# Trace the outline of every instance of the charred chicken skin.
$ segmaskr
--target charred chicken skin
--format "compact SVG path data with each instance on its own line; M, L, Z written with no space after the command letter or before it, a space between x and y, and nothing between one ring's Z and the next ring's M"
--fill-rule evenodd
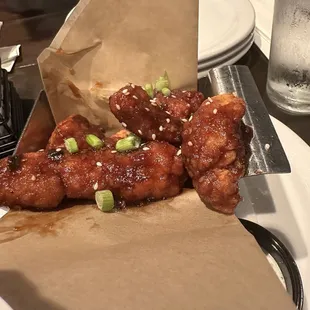
M122 88L110 97L109 103L111 111L122 124L127 129L144 139L148 141L154 140L165 141L174 144L181 144L181 134L183 127L183 123L187 121L190 116L203 101L203 95L198 92L192 92L172 91L168 97L159 92L155 94L154 98L150 98L146 91L142 87L129 84Z
M134 151L127 153L119 153L109 148L103 148L99 150L85 150L72 155L64 150L58 151L53 150L26 154L16 157L11 157L0 160L0 205L42 208L47 209L57 207L64 197L93 199L96 191L106 189L111 190L116 198L122 199L128 202L137 202L149 199L161 199L174 196L181 192L184 180L184 170L181 156L177 156L177 149L165 142L154 141L146 144Z
M202 201L208 206L217 211L227 214L232 214L240 199L238 187L238 180L245 175L245 147L241 127L241 120L245 112L245 104L243 100L230 94L216 96L208 99L201 105L190 121L184 124L182 148L182 154L185 166Z

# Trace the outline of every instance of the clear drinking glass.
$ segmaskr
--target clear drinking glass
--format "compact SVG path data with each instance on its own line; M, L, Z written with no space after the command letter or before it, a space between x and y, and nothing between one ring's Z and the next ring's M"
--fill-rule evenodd
M295 114L310 114L310 0L275 0L272 36L267 83L267 93L270 99L279 107L287 112Z

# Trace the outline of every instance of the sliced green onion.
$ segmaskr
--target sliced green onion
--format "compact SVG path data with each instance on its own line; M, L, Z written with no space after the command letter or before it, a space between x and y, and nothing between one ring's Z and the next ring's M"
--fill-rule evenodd
M144 87L144 88L148 95L152 98L154 97L154 92L153 85L151 84L146 84Z
M70 152L72 154L78 152L79 148L78 150L78 145L76 140L74 139L76 138L67 138L69 139L65 139L64 142L66 148L68 152Z
M98 191L95 193L95 197L96 203L99 209L104 212L108 212L112 210L114 207L114 198L112 192L109 190L101 190L103 191Z
M132 139L136 140L137 144L138 142L139 144L140 145L142 141L140 137L139 137L133 133L130 133L127 137L128 139L128 137Z
M162 91L163 88L170 88L170 85L168 75L166 71L165 71L164 75L159 77L160 78L156 81L155 86L155 87L158 91Z
M104 145L103 141L96 136L92 134L88 134L86 137L86 142L91 146L94 148L98 149L102 147Z
M134 135L132 136L129 135L129 136L118 141L117 140L116 147L115 147L118 152L124 152L134 150L139 148L141 143L141 139L138 137Z
M167 71L165 69L164 73L163 78L168 81L169 81L169 79Z
M164 96L170 96L171 92L171 90L169 88L165 87L160 91L162 92Z

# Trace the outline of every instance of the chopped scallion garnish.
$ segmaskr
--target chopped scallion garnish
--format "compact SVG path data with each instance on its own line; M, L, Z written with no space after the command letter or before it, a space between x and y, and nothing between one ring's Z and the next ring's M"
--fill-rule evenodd
M67 138L69 139L65 139L64 142L66 148L68 152L70 152L72 154L78 152L79 148L78 150L78 145L76 140L74 139L76 138Z
M165 71L164 75L159 77L160 78L156 81L155 86L156 90L158 91L162 91L162 89L166 88L170 88L170 85L168 75L166 71Z
M92 147L96 149L97 149L101 148L104 144L103 141L96 136L92 134L88 134L86 137L86 142Z
M108 212L112 210L114 207L114 198L112 192L109 190L100 190L102 191L98 191L95 193L95 197L96 203L99 209L104 212Z
M118 141L117 140L116 147L115 147L118 152L124 152L134 150L139 148L141 143L141 139L135 135L134 134L130 134L129 136Z
M151 84L146 84L144 87L145 90L149 96L149 97L153 98L154 96L154 92L153 85Z
M171 90L169 88L165 87L160 91L162 92L164 96L170 96L171 92Z
M127 137L128 139L128 137L135 140L140 145L142 141L140 137L139 137L133 133L130 133Z

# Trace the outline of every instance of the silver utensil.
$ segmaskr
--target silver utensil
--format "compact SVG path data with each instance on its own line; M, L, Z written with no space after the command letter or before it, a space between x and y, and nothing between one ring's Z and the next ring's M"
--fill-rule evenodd
M209 71L208 76L211 90L214 95L224 93L236 93L236 95L244 99L246 103L246 113L243 120L246 125L252 128L253 132L253 136L250 145L250 156L246 173L246 176L251 176L261 174L291 173L290 165L280 141L268 113L252 75L248 67L244 66L232 65L234 66L225 66L220 68L216 68Z
M37 151L46 147L48 140L54 129L56 125L45 93L44 91L41 91L33 107L29 117L14 152L14 155L18 155L24 153Z

